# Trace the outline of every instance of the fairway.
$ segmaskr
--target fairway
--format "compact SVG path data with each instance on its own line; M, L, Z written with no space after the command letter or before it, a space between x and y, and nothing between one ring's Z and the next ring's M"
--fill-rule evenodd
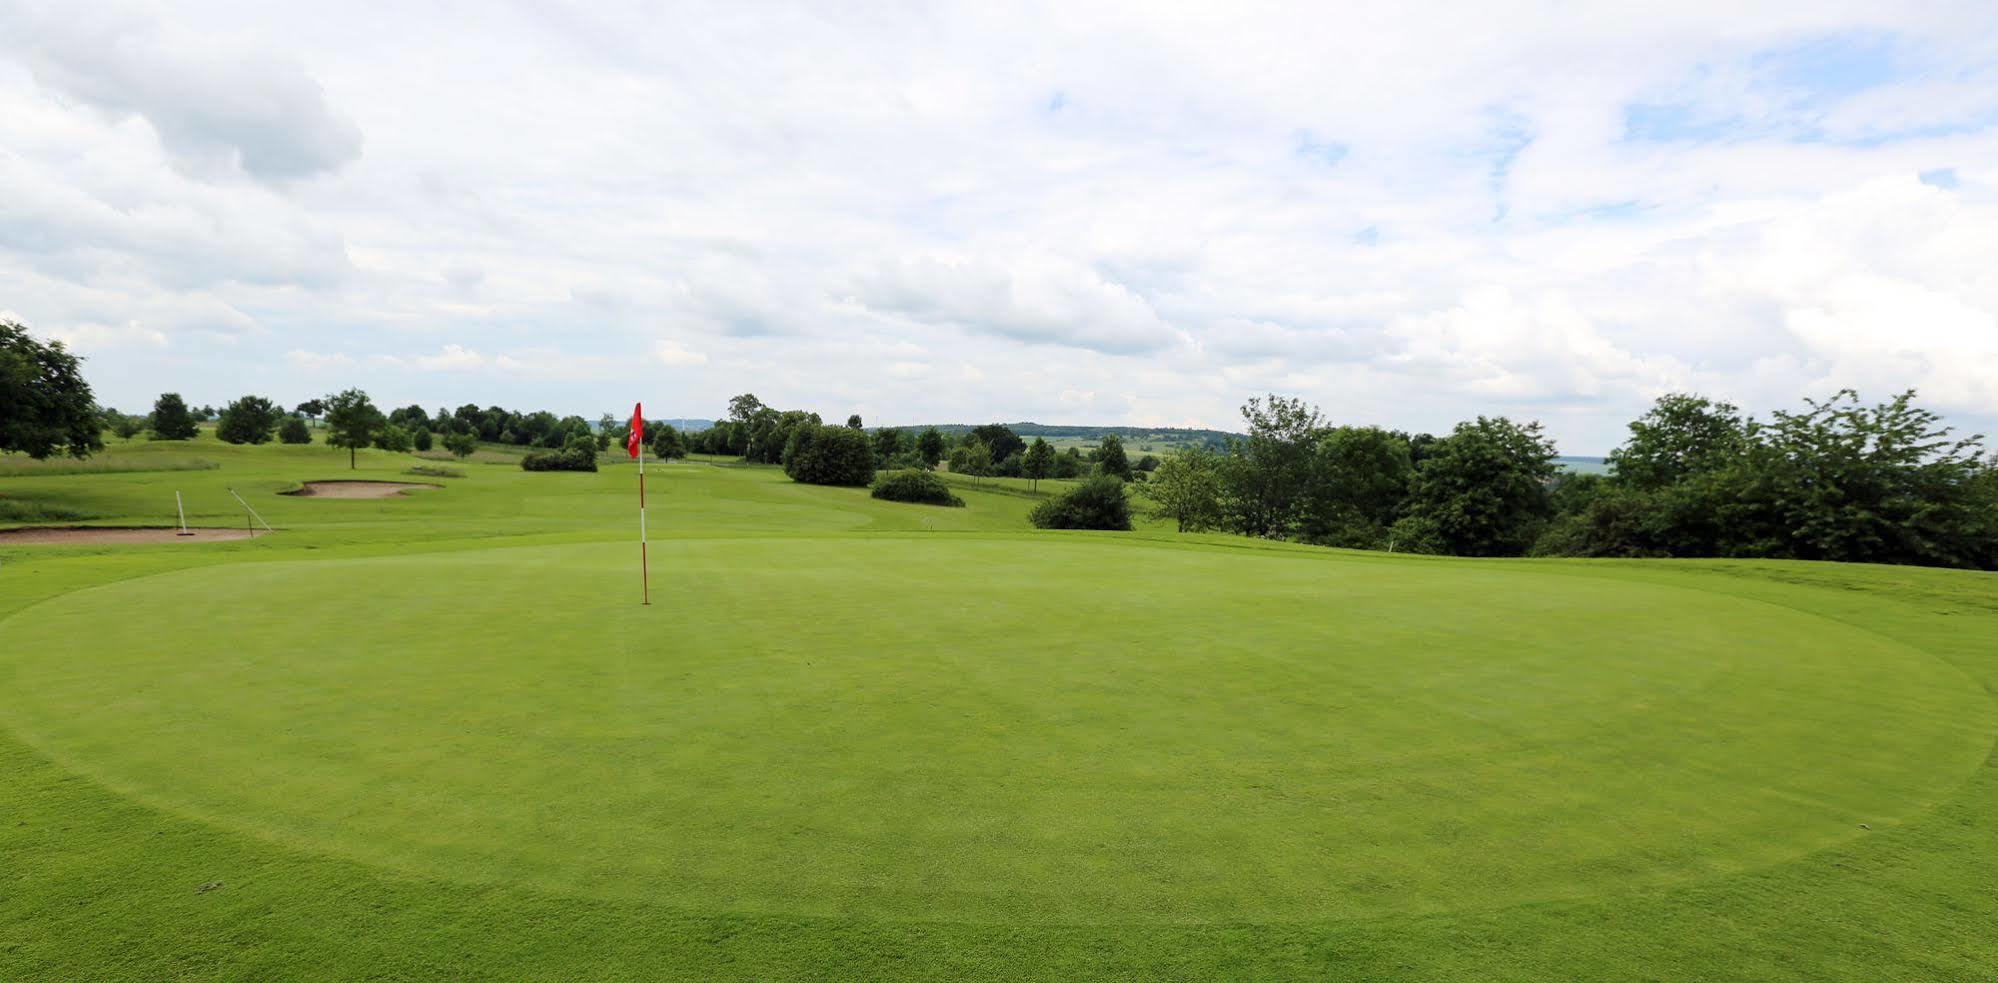
M236 488L280 530L258 540L141 545L84 542L8 549L0 559L1 857L19 877L0 901L0 968L7 977L158 976L191 957L251 976L415 975L782 977L1401 975L1468 977L1698 975L1723 944L1728 967L1814 966L1825 975L1974 977L1988 954L1955 905L1998 870L1990 839L1994 593L1988 575L1802 564L1477 561L1338 552L1147 528L1121 535L1021 532L1031 497L961 485L965 509L906 506L789 482L776 469L683 463L653 471L652 606L639 606L630 469L550 476L483 464L404 497L339 502L284 494L328 474L326 449L208 447L214 470L148 469L153 447L105 455L117 473L6 477L0 492L128 526L182 491L196 525L226 525ZM410 459L370 452L356 478L401 481ZM1855 914L1916 946L1849 932Z

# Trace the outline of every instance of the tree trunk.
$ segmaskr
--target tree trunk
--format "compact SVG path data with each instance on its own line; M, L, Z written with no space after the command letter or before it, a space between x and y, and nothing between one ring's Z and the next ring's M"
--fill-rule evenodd
M356 455L356 448L350 445L350 470L356 469L355 459Z

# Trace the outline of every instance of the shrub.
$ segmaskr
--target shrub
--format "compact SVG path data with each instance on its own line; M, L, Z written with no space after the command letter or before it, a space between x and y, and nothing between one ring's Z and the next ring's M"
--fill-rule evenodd
M597 471L597 451L594 438L587 435L577 435L571 437L560 451L544 451L531 453L522 459L521 467L528 471Z
M872 441L864 431L847 428L806 424L799 427L788 442L783 455L785 471L795 481L815 484L860 487L868 486L875 477L875 461Z
M1123 479L1106 474L1092 478L1068 492L1036 506L1029 517L1034 526L1045 529L1089 529L1127 531L1131 529L1130 510Z
M286 444L306 444L311 442L310 432L304 419L295 415L286 417L284 422L280 426L278 433L279 440Z
M871 494L873 498L891 501L957 507L965 506L963 500L953 494L944 480L932 472L912 468L882 475L872 486Z

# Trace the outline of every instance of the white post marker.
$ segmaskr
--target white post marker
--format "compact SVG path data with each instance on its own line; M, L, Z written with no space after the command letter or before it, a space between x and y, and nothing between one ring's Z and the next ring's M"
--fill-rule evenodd
M192 536L193 534L187 527L181 493L176 490L176 502L177 512L179 517L180 529L177 533L177 536Z

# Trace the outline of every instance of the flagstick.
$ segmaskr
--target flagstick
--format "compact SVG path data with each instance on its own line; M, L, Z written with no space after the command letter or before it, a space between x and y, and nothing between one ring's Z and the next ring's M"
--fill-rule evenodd
M649 560L647 554L643 459L644 461L644 446L640 443L638 457L641 546L641 560L643 605L649 606Z

